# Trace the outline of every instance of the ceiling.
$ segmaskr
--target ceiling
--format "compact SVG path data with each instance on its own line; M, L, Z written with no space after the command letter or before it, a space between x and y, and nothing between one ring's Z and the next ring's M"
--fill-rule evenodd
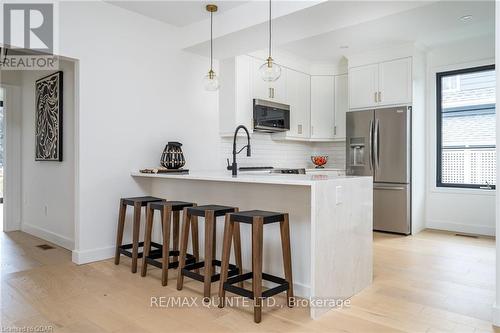
M110 0L106 2L128 10L136 12L143 15L166 23L178 27L182 27L207 19L209 15L205 9L205 6L210 3L218 5L218 13L221 13L245 4L249 1L171 1L167 0L161 1L112 1Z
M400 45L406 43L418 43L429 48L437 45L479 36L489 35L494 36L495 26L495 10L493 1L441 1L371 21L346 27L278 46L282 50L286 51L313 62L329 62L351 54L355 54L369 50ZM469 20L463 21L460 18L466 15L473 15Z

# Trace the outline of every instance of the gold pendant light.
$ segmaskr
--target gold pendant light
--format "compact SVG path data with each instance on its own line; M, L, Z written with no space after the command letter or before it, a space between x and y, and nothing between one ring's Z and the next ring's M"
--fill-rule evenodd
M278 80L281 74L281 67L273 61L271 54L272 38L272 23L271 25L272 19L271 12L272 8L271 4L271 0L269 0L269 55L265 63L260 66L259 71L261 76L264 81L268 82L272 82Z
M217 11L218 7L213 4L206 5L206 9L210 14L210 69L204 78L204 84L205 90L210 91L216 91L219 87L219 83L218 78L213 68L213 13Z

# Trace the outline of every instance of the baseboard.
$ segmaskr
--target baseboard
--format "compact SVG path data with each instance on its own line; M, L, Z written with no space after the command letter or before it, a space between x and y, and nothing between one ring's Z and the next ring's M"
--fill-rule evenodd
M494 236L495 234L495 227L493 227L482 225L471 225L449 222L450 221L430 220L426 220L426 228L441 230L456 232L462 233L475 234L479 235Z
M115 246L110 246L106 247L88 250L76 250L72 251L72 260L74 263L79 265L109 259L114 257L115 251Z
M74 249L74 240L48 230L39 227L28 223L22 223L21 228L22 231L37 237L55 244L66 249L70 250L70 251Z
M492 324L497 327L500 327L500 307L495 303L492 308Z

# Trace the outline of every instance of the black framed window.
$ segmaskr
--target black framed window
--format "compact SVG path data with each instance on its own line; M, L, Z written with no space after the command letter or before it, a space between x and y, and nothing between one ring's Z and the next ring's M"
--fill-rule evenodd
M496 95L496 78L494 65L490 65L451 71L436 73L437 102L437 187L444 187L495 189L496 185L496 117L495 113Z

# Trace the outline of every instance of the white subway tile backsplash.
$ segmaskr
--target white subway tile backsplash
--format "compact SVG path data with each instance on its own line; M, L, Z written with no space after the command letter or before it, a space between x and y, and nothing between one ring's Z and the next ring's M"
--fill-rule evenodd
M329 157L326 167L334 168L345 169L345 142L310 142L288 141L276 141L271 139L271 134L263 133L253 133L251 139L252 157L246 157L246 150L242 151L237 157L239 166L272 166L278 168L308 168L313 167L310 157L313 155L328 155ZM222 156L229 159L231 162L233 138L221 138L221 146ZM239 137L237 143L237 151L246 144L246 138Z

